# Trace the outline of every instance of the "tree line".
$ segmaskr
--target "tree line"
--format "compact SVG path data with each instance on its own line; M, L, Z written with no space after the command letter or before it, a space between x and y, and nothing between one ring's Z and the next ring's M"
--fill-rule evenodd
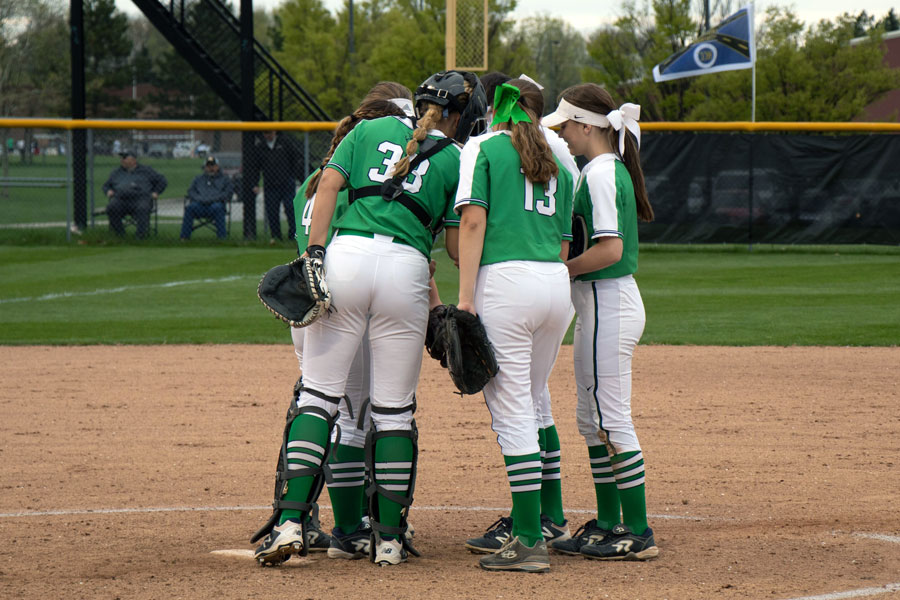
M608 87L619 100L641 103L643 120L749 120L752 81L749 70L720 73L655 84L651 67L687 46L704 30L704 19L695 0L624 0L615 21L586 35L560 19L547 15L517 20L512 17L517 0L489 0L489 68L515 76L524 72L543 84L548 110L565 87L590 80ZM412 88L444 65L445 0L366 0L354 2L352 38L348 3L334 13L320 0L286 0L276 10L254 12L255 36L291 74L334 117L349 113L376 80L396 80ZM756 119L778 121L843 121L856 117L867 104L900 84L900 72L884 64L883 33L900 29L894 9L879 18L864 11L806 25L790 8L771 5L758 19ZM89 118L237 119L143 16L129 16L116 9L114 0L84 0L87 114ZM63 0L4 0L0 5L0 116L68 116L70 83L68 3ZM711 25L738 9L732 0L712 0ZM185 0L185 19L204 19L199 0ZM134 98L132 90L148 83L151 94ZM218 25L198 21L204 28Z

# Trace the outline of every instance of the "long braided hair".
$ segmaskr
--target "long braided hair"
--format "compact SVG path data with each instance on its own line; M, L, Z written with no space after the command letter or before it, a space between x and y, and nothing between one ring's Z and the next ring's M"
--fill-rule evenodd
M399 83L387 81L376 84L368 93L354 112L341 120L335 130L329 150L323 159L321 165L310 181L305 193L306 198L310 199L316 192L322 171L332 157L336 149L345 136L362 120L368 120L388 116L406 116L403 110L390 100L397 98L412 100L412 95L408 88Z

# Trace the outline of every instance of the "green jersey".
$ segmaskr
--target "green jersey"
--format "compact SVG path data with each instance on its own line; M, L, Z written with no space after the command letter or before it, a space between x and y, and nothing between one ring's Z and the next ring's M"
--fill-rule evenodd
M571 227L573 200L573 183L571 174L556 160L560 173L545 183L533 183L524 175L520 157L512 142L509 131L503 130L471 138L464 147L460 159L460 181L456 196L455 209L458 213L465 204L472 204L484 207L487 211L486 231L480 265L516 260L547 262L561 262L560 251L561 240L571 240Z
M588 247L596 245L598 238L612 236L621 237L623 242L623 251L621 259L616 263L603 269L579 275L575 279L584 281L622 277L636 272L638 264L638 239L636 203L632 179L624 163L613 154L609 153L595 157L583 170L575 197L574 214L584 217L590 237Z
M299 251L301 255L305 252L307 248L313 210L316 196L307 199L305 194L311 179L315 175L315 171L302 184L294 198L293 203L296 227L296 239ZM328 232L325 245L327 246L331 239L333 232L333 224L345 213L349 206L348 201L348 193L345 189L338 193L331 225Z
M332 168L341 173L348 183L349 188L356 189L379 185L392 177L394 166L405 155L405 148L413 133L413 124L408 118L385 117L361 122L342 140L326 168ZM399 202L388 202L379 195L358 198L334 224L338 228L391 236L417 249L429 258L433 242L432 232L421 223L413 213ZM419 164L403 181L404 193L422 207L432 219L433 225L439 225L452 200L459 178L459 147L455 144L451 144ZM434 139L445 137L440 131L432 130L427 135Z

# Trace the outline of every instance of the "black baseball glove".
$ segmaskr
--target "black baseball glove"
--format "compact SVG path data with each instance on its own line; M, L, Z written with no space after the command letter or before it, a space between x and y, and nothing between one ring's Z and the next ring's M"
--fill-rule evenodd
M449 305L443 320L443 327L440 331L445 353L444 359L454 383L463 394L475 394L482 390L489 380L496 375L499 369L494 352L483 325L478 317L466 311L462 311L453 305Z
M447 368L446 356L446 352L443 333L444 324L449 306L443 304L435 307L430 311L427 325L425 341L425 346L428 353L431 357L439 361L442 367Z
M573 238L569 246L569 251L567 259L570 260L580 255L586 251L589 241L589 236L585 219L580 215L573 215L572 226L572 234Z
M279 265L269 270L260 281L258 288L258 296L263 305L278 318L293 327L298 328L307 326L324 314L330 308L331 298L324 276L324 269L320 257L304 256L284 265Z

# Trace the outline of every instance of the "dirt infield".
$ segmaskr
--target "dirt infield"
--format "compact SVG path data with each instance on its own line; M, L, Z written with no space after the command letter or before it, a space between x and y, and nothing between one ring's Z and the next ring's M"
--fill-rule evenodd
M365 561L294 558L280 569L260 569L247 556L249 537L268 517L277 447L297 367L290 346L0 347L0 542L0 598L216 598L472 598L593 598L660 599L900 596L900 348L728 348L640 346L635 357L634 414L647 465L648 508L661 555L648 563L604 563L553 554L551 574L487 574L461 544L507 511L510 501L500 454L481 397L454 397L448 375L426 357L419 388L420 468L411 520L422 557L395 568L378 568ZM562 445L563 494L572 528L589 519L594 503L585 447L575 428L571 347L564 347L550 383ZM221 550L243 550L243 557L212 553ZM324 509L322 523L331 527L331 513Z

